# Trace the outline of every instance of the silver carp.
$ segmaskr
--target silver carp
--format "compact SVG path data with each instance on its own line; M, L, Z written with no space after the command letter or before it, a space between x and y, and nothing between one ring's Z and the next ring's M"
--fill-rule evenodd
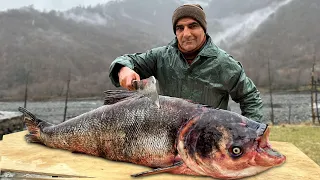
M116 161L128 162L153 168L149 171L131 175L135 177L166 172L167 173L201 176L208 176L219 179L237 179L258 174L270 168L281 165L285 162L286 157L273 149L268 140L270 130L267 124L258 123L236 113L224 110L215 109L183 99L159 95L160 107L155 104L152 99L136 92L122 90L106 91L105 105L56 125L51 124L39 119L29 111L20 107L19 110L27 115L24 120L29 132L25 137L27 142L44 144L45 146L93 155Z

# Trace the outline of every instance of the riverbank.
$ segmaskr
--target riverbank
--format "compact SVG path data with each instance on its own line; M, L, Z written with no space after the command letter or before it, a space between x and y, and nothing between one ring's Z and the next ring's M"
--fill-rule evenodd
M272 141L277 141L288 142L293 144L320 166L320 150L319 152L320 146L320 125L317 126L301 124L299 125L289 125L271 126L270 139Z
M310 87L308 86L304 86L296 89L276 89L272 90L274 95L275 94L310 94ZM56 101L61 101L65 100L66 96L38 96L36 97L31 97L27 98L28 102L37 102ZM100 94L94 94L90 96L86 96L74 94L69 95L68 99L74 101L93 100L98 100L103 98L105 93L101 92ZM21 97L16 96L14 97L2 97L0 98L0 102L9 102L20 101L24 101L24 97L20 96ZM259 88L260 93L265 95L269 95L269 89L264 87L263 88ZM320 87L319 85L318 90L320 93Z
M24 127L24 124L22 120L22 113L18 112L4 111L0 111L0 140L2 140L3 136L3 135L12 133L20 131L22 131Z
M275 124L300 124L302 123L311 122L312 117L311 112L310 93L273 93L273 105ZM59 100L35 101L28 101L27 105L27 109L32 112L36 114L38 118L46 120L51 123L60 123L63 119L64 110L65 104L65 99ZM103 105L104 97L99 97L95 99L87 98L83 99L69 99L68 103L67 112L67 117L73 117L89 111L99 107ZM263 100L263 107L262 112L263 116L262 121L266 123L270 123L271 110L270 99L270 95L261 93L261 96ZM19 106L24 106L24 101L19 101L1 102L0 100L0 110L5 111L17 111ZM241 114L241 111L238 104L230 100L230 104L231 111Z

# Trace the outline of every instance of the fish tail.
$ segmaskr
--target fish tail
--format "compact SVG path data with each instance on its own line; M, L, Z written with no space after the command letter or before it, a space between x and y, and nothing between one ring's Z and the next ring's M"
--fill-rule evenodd
M26 109L21 107L19 107L18 110L26 115L30 116L28 117L24 117L24 121L28 131L29 131L29 134L25 135L25 138L27 142L32 143L42 143L41 138L41 128L48 126L50 126L50 124L39 119L33 114Z
M40 136L40 128L38 127L37 126L32 119L26 117L24 120L26 125L29 132L29 134L25 135L25 138L28 143L41 143Z

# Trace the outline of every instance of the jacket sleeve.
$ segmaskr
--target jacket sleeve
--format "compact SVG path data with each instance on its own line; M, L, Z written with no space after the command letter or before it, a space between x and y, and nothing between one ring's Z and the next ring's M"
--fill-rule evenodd
M252 80L248 77L246 75L244 71L243 67L240 62L236 62L236 63L232 69L233 69L233 74L230 80L229 87L229 92L232 99L236 102L240 104L240 108L243 115L253 120L261 122L263 115L262 116L262 111L263 103L260 94Z
M153 49L146 51L148 52L142 53L126 54L122 56L118 57L111 63L109 71L109 79L110 77L112 83L117 87L121 86L120 85L119 82L118 73L121 68L121 67L125 66L133 70L137 73L138 73L141 78L147 78L151 76L156 76L156 68L157 60L159 56L157 55L161 52L159 48L155 48Z

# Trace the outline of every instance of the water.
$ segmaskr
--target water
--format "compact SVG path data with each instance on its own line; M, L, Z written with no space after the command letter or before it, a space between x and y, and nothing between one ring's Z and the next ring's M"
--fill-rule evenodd
M304 122L312 122L311 111L311 100L310 93L294 93L296 94L288 93L278 93L272 95L273 103L274 117L275 123L289 123L296 124ZM271 115L270 96L269 94L262 94L261 96L264 103L263 112L263 121L268 123L272 122L270 120ZM232 102L230 104L232 111L239 113L241 112L236 103ZM289 118L289 116L289 112L291 114ZM288 121L290 117L290 122ZM290 111L291 106L291 113Z
M65 102L63 101L47 101L45 102L28 102L27 105L27 109L31 112L33 113L39 118L54 124L62 123L63 119ZM94 109L102 105L103 104L103 100L84 100L80 101L78 100L76 101L70 101L68 102L67 111L67 118L70 118L81 114ZM25 102L19 101L17 102L0 102L0 109L3 111L19 111L17 110L19 106L23 107L24 103Z
M295 124L303 122L311 122L311 112L310 93L288 94L273 94L274 112L275 123L289 123L289 108L291 105L290 123ZM27 109L34 113L38 118L45 120L54 124L57 124L63 121L64 107L64 101L47 101L45 102L28 102ZM102 105L104 100L74 100L68 102L67 117L73 117L94 109ZM263 121L269 123L271 110L270 105L270 98L269 94L261 94L264 103L263 112ZM23 106L24 102L21 101L17 102L0 102L0 111L16 111L19 106ZM239 105L232 101L230 104L231 110L235 112L240 113Z

